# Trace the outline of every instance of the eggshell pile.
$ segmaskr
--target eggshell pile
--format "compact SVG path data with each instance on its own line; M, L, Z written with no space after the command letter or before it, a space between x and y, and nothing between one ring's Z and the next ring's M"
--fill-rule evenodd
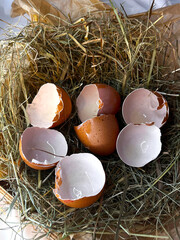
M116 140L119 132L119 128L117 120L115 115L120 108L120 102L121 102L119 93L115 89L108 85L104 84L89 84L84 87L77 98L76 103L79 118L83 123L78 126L74 127L76 133L81 142L92 152L99 155L108 155L115 151L116 145Z
M70 115L71 114L72 106L71 100L69 96L66 92L66 91L52 83L49 83L42 85L37 94L30 105L29 103L26 110L31 124L31 125L35 127L39 127L48 128L55 127L59 125L65 121Z
M159 154L161 150L161 133L159 128L154 125L138 124L137 125L130 123L119 133L116 144L117 148L117 152L122 161L128 165L134 167L142 167L148 163L156 158Z
M119 93L113 88L105 84L89 84L84 87L77 98L76 104L78 115L82 123L74 128L79 139L89 151L98 155L108 155L112 153L116 150L121 160L128 165L134 167L142 167L157 157L161 150L161 133L159 128L164 125L167 120L169 114L169 110L167 102L159 93L150 91L143 88L138 89L129 94L124 101L122 109L122 113L125 121L128 125L119 132L119 126L115 114L119 111L121 102ZM97 201L102 194L106 179L104 170L102 165L98 158L90 153L85 153L73 154L67 157L68 146L65 137L58 131L49 128L55 127L63 122L70 116L72 108L71 100L68 94L62 89L51 83L47 83L42 86L33 100L27 107L27 113L33 127L26 128L21 136L19 146L20 154L25 163L29 166L35 169L42 170L48 169L56 166L55 175L55 185L54 194L61 202L68 206L78 208L86 207Z
M131 123L137 124L142 123L149 123L153 122L159 128L165 124L168 118L169 112L169 110L167 102L162 95L157 92L153 92L143 88L141 88L135 90L128 95L124 101L122 107L122 111L123 117L126 123L126 124Z
M86 207L98 200L102 193L105 183L105 173L102 165L98 158L93 155L89 153L81 153L77 154L73 154L62 159L61 159L56 167L56 174L54 194L61 202L68 206L77 208L81 208Z
M21 136L19 146L20 154L25 163L32 168L40 170L44 170L49 169L55 166L56 166L57 162L67 155L68 147L66 140L62 133L52 129L41 128L37 127L29 127L28 129L27 127Z
M169 108L167 102L161 94L157 92L153 92L143 88L135 90L129 94L126 98L123 103L122 110L122 114L125 121L128 125L119 133L116 143L116 149L119 156L121 160L125 163L130 166L137 167L142 167L156 158L159 154L162 146L161 141L161 132L159 128L163 126L166 122L168 118L169 112Z

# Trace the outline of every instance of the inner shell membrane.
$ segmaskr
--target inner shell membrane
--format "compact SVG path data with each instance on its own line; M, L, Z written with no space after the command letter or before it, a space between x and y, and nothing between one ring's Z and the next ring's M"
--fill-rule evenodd
M22 151L24 155L27 160L34 163L47 165L48 164L52 164L59 161L62 157L62 156L66 156L68 148L66 140L62 133L59 132L55 130L43 128L33 127L29 128L27 128L24 132L21 139L22 143Z
M102 189L104 187L105 181L105 175L104 170L101 163L98 158L96 158L93 154L87 153L81 153L77 154L74 154L70 156L68 156L62 159L58 164L56 168L56 173L58 170L60 166L60 174L62 182L59 189L57 193L59 194L61 199L64 200L76 200L85 197L94 196L98 194Z

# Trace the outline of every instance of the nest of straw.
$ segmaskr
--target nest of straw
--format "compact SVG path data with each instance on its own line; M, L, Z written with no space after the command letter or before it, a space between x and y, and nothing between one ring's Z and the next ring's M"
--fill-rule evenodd
M161 236L162 232L166 232L166 225L172 220L176 223L177 212L180 206L179 184L180 180L180 166L178 160L180 153L180 133L179 128L180 108L178 99L180 87L175 74L164 74L170 71L160 63L159 58L166 62L165 49L171 45L163 39L162 34L148 18L145 22L135 19L123 18L115 12L114 18L102 15L101 19L90 16L72 25L55 27L44 23L32 23L23 29L18 36L5 41L1 41L0 72L1 76L0 85L0 149L1 179L9 183L8 191L13 194L15 201L19 203L24 223L32 222L46 229L48 233L63 234L63 238L79 232L90 233L95 240L97 235L101 239L110 239L115 236L121 238L131 238ZM57 200L52 191L54 187L54 170L40 171L30 169L20 158L18 147L20 135L29 124L25 110L27 103L32 101L40 86L47 82L52 82L64 88L70 95L73 103L84 85L99 82L108 84L117 89L123 100L128 93L137 88L142 87L160 91L168 101L170 109L170 116L168 121L162 129L162 139L163 147L161 153L157 159L143 168L133 168L125 165L115 153L107 157L99 157L103 164L107 178L105 190L101 199L90 207L83 209L68 208ZM65 136L69 146L69 154L87 151L78 140L73 129L79 122L74 105L70 119L58 128ZM125 126L119 111L118 116L120 128Z

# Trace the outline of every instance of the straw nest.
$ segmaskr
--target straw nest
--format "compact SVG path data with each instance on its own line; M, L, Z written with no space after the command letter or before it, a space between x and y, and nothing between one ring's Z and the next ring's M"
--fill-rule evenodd
M102 14L101 20L91 16L82 19L77 23L57 27L48 25L44 23L32 23L21 31L18 36L5 41L1 41L0 70L1 77L0 84L0 148L1 178L9 183L8 191L12 193L15 199L11 205L11 208L16 200L20 206L24 223L33 222L47 229L48 233L62 233L64 238L80 232L89 233L95 238L108 239L112 237L129 239L135 237L156 237L162 238L162 232L166 232L164 239L168 238L166 227L169 222L176 224L176 219L180 205L180 196L179 191L180 175L178 159L180 155L180 126L178 121L180 117L180 108L178 98L180 90L179 82L174 78L175 74L161 64L159 60L167 61L165 48L169 48L171 44L163 38L162 33L148 18L144 22L137 19L122 18L116 11L114 17L106 17ZM161 153L157 159L143 168L134 168L124 165L115 153L107 157L99 157L105 169L107 181L104 193L100 201L85 209L75 209L66 207L57 200L52 192L54 185L54 170L38 171L31 169L21 161L18 149L20 135L29 124L25 111L27 103L32 101L40 86L47 82L52 82L66 89L74 103L77 96L84 85L96 82L106 83L117 89L123 100L128 93L137 88L142 87L160 91L168 101L170 109L170 116L168 121L162 129L162 137L163 147ZM74 105L70 119L58 128L65 135L69 146L69 154L79 152L88 152L78 140L74 133L73 126L79 123ZM121 129L124 125L120 111L117 115Z

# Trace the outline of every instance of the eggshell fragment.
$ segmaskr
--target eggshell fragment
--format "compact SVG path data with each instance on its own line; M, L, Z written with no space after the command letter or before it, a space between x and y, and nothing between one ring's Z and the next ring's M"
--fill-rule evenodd
M85 86L77 98L76 103L76 104L78 111L78 115L81 121L83 122L94 117L98 116L102 114L116 114L118 111L120 107L120 96L118 92L112 87L108 85L104 84L90 84Z
M68 94L62 88L58 87L54 84L50 83L49 83L42 85L37 94L30 105L29 103L26 110L31 124L35 127L37 127L48 128L57 126L65 121L69 116L71 114L72 106L71 100Z
M25 163L32 168L36 169L43 170L49 169L55 166L56 166L57 162L62 159L62 157L66 156L68 150L68 146L65 138L62 133L59 132L55 130L43 128L34 127L30 127L25 130L21 136L19 146L20 154Z
M72 154L71 156L67 156L60 161L56 167L56 174L54 194L61 202L68 206L77 208L81 208L86 207L92 204L99 199L102 193L105 182L105 173L102 165L98 158L92 154L88 153L81 153L77 154Z
M135 90L128 95L124 101L122 108L122 111L123 117L126 123L133 123L135 124L153 122L159 128L164 125L168 118L169 112L169 110L167 102L162 95L157 92L153 92L143 88L141 88Z
M156 158L159 154L161 150L161 146L162 146L160 138L161 138L161 133L159 128L154 125L150 124L138 124L136 125L131 123L124 127L119 134L117 139L116 146L117 152L122 161L126 164L133 167L142 167L148 163Z
M79 139L89 150L95 154L102 155L108 155L114 152L116 147L116 141L119 131L118 121L114 115L100 115L102 116L95 117L91 119L87 120L78 126L74 127L76 133Z

